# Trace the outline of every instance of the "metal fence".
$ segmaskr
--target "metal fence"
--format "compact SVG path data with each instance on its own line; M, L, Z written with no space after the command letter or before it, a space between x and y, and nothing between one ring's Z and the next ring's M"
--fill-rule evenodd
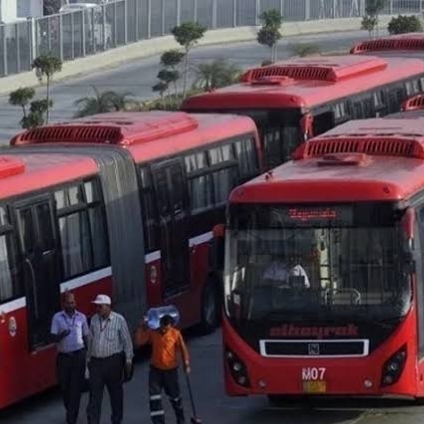
M90 8L7 24L0 25L0 77L28 71L34 58L48 52L55 54L65 61L73 60L138 41L169 34L173 27L185 21L196 21L212 29L259 25L259 14L265 10L276 9L284 16L284 21L303 21L364 16L365 0L115 0ZM382 14L421 13L423 0L388 0L388 5Z

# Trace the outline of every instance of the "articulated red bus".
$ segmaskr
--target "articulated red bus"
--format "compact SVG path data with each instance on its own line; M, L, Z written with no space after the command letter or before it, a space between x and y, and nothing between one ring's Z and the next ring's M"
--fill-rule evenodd
M247 70L241 78L241 83L210 92L192 96L183 103L182 110L191 112L234 113L250 116L254 119L259 131L264 153L264 164L267 169L277 166L290 159L293 150L306 139L315 136L351 119L360 119L380 116L399 111L401 103L409 96L418 92L424 91L424 62L418 59L398 58L385 58L356 55L313 57L287 60L273 65Z
M387 117L349 122L303 144L295 151L293 160L233 190L230 197L227 215L225 278L225 307L223 323L223 342L225 350L225 385L230 396L265 394L273 398L287 395L325 395L368 396L401 395L416 398L424 397L424 277L423 256L424 234L424 118L392 119Z
M90 301L99 293L111 294L116 308L125 315L132 330L148 307L172 303L180 309L182 328L201 323L204 332L212 331L218 323L218 304L222 289L209 263L208 246L213 224L224 220L226 204L230 189L260 173L259 142L254 122L246 117L218 115L189 115L182 112L108 113L76 121L33 129L16 136L6 156L0 160L0 258L2 281L0 289L0 344L2 348L0 398L0 408L55 385L55 347L51 342L49 332L52 315L60 309L60 292L71 290L76 294L80 310L91 316Z

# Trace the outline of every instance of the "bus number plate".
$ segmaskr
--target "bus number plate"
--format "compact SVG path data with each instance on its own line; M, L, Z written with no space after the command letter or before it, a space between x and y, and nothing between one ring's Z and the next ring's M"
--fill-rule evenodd
M303 391L306 393L326 393L327 387L325 379L325 374L326 368L308 367L310 368L302 368L302 381Z
M326 393L326 381L303 381L303 391L306 393Z

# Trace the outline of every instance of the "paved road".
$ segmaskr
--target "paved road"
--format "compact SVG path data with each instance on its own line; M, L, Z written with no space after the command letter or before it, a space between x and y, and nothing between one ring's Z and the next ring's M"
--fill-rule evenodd
M405 402L395 401L388 401L331 400L310 402L305 404L290 402L275 408L269 407L265 397L229 398L224 394L222 381L221 340L220 331L202 338L192 338L189 343L193 369L191 377L199 412L204 424L377 424L422 424L424 408L413 406ZM53 392L8 410L0 414L1 424L60 424L64 422L62 406L57 392ZM125 403L126 407L124 424L149 424L148 400L146 391L147 383L147 361L140 361L136 367L133 381L127 384L125 394ZM109 409L106 397L102 424L109 424ZM190 415L187 393L184 387L184 398L187 415ZM168 422L175 422L168 404L166 406ZM84 412L77 424L86 424ZM83 398L82 411L85 410L86 398Z
M52 115L52 120L62 120L71 118L76 110L74 103L77 99L93 95L92 86L96 86L100 90L114 90L120 92L128 92L138 99L150 99L156 96L151 89L156 81L156 77L159 67L159 58L155 56L147 59L139 60L117 68L104 71L100 73L59 82L52 87L52 98L54 102L54 107ZM220 47L214 46L198 49L192 52L191 61L193 65L223 57L242 68L258 64L269 57L268 49L251 42ZM291 54L291 45L299 43L311 43L318 44L322 50L333 50L346 49L351 46L353 42L367 37L367 33L363 31L357 31L325 35L309 35L293 37L282 40L279 45L278 58L285 58ZM20 129L19 124L21 117L21 112L19 108L8 105L7 96L0 98L0 144L4 144ZM44 95L44 88L38 90L40 95Z

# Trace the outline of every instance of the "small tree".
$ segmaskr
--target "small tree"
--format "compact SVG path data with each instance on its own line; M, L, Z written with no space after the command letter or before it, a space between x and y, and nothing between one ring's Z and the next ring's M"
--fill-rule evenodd
M176 101L178 94L178 88L177 83L180 78L180 72L178 68L182 60L186 54L185 53L175 49L166 51L161 55L160 62L162 69L158 72L157 77L159 81L151 87L154 92L158 92L161 98L161 108L165 108L168 99L165 98L165 94L169 89L172 84L174 88L174 96Z
M27 117L27 111L26 109L35 95L35 89L28 87L23 87L25 88L20 88L10 93L9 98L9 104L16 106L20 106L22 109L24 118Z
M175 50L170 50L163 53L160 59L160 64L164 67L157 75L158 79L165 83L167 86L167 90L171 84L173 84L176 97L178 93L178 88L177 83L181 76L179 69L179 66L186 55L185 53L174 49Z
M366 15L368 16L364 16L361 23L361 29L368 31L370 39L372 37L375 30L377 26L377 18L374 16L370 16Z
M410 16L405 16L399 15L396 19L395 17L391 19L388 25L388 32L392 35L407 33L412 32L420 32L424 30L421 23L417 16L412 15Z
M275 62L276 58L276 50L278 41L281 39L281 35L280 31L283 20L283 17L278 10L274 9L270 9L272 10L265 11L260 15L260 19L263 23L257 35L257 40L259 44L264 45L270 48L270 60Z
M210 63L199 64L196 70L197 77L194 86L207 90L211 90L229 85L238 82L241 72L241 70L234 65L229 63L224 59L218 59Z
M164 67L176 68L180 64L183 59L185 55L185 53L175 49L170 50L166 51L161 55L160 61L160 65Z
M378 30L379 16L380 12L384 9L387 3L387 0L366 0L365 9L365 16L369 19L373 19L375 20L375 24L372 30L376 29L377 34L378 34ZM362 23L364 22L363 20Z
M41 82L44 76L46 77L46 86L47 94L46 99L47 101L46 120L47 125L49 121L49 111L51 107L50 100L50 83L52 78L54 74L61 71L62 67L62 62L59 58L55 56L50 54L45 54L47 55L42 55L36 58L32 64L32 68L36 70L37 76Z
M207 28L203 26L196 22L185 22L180 25L173 28L171 32L177 42L185 49L184 64L183 92L182 94L184 98L187 88L188 75L189 61L189 52L198 42L204 35L207 29Z
M48 111L53 105L51 100L49 101L46 99L38 99L40 100L35 100L31 102L30 107L30 111L28 115L23 117L21 121L22 128L29 129L36 127L43 126L46 122L46 115Z
M44 125L46 121L45 117L48 109L52 107L52 103L51 99L48 103L47 99L32 100L36 91L32 88L20 88L10 93L9 98L9 104L22 107L23 115L20 121L21 128L28 129L39 126ZM27 109L29 105L29 111Z
M83 117L108 112L125 110L126 106L127 106L129 93L117 93L113 91L109 91L99 92L96 87L93 86L95 96L80 98L73 103L78 107L78 110L74 117Z

